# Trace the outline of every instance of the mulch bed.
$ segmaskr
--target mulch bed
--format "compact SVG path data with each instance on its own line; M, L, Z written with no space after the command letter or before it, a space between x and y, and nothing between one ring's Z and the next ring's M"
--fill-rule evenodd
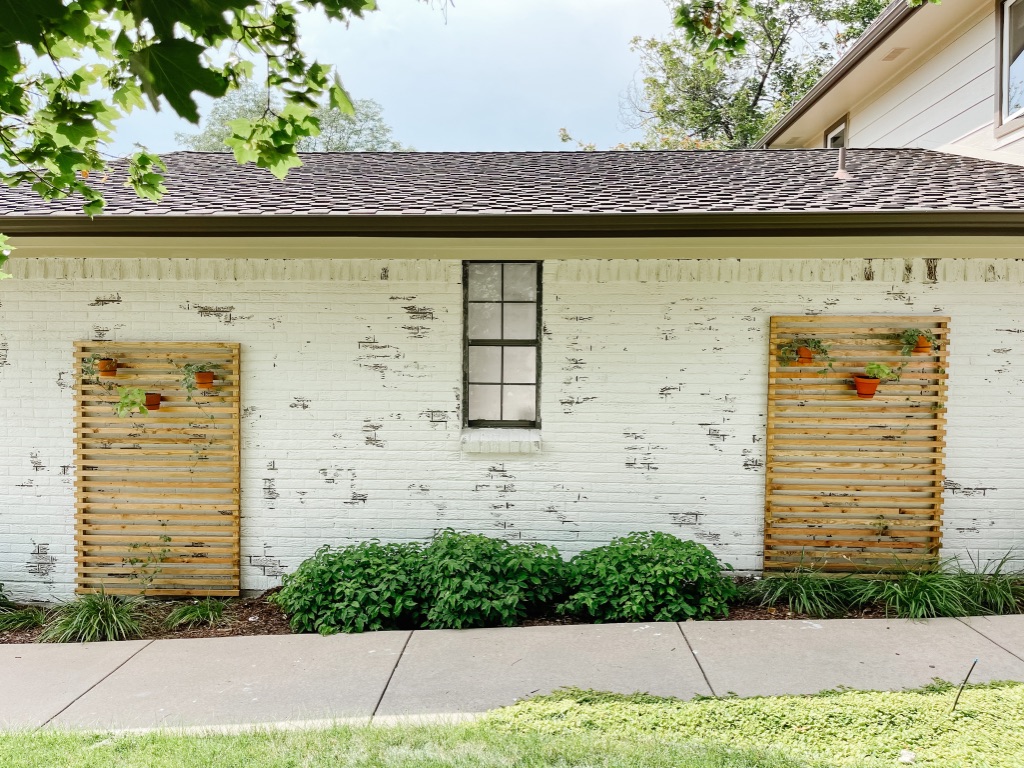
M266 599L276 589L259 596L227 600L221 619L216 626L169 629L163 623L172 610L187 601L173 600L152 600L145 603L141 612L142 639L173 639L292 634L287 618L280 608ZM791 612L783 608L764 607L746 604L731 606L728 617L717 621L754 620L817 620L812 617ZM588 623L574 618L555 614L526 620L520 625L524 627L574 625ZM35 642L42 629L34 629L0 632L0 644L25 643ZM885 618L885 611L877 606L849 613L839 618Z

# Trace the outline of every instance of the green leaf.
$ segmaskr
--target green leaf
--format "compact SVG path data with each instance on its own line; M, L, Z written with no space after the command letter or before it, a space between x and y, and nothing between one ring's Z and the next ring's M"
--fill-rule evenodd
M343 87L340 80L336 74L334 82L328 90L330 108L339 110L344 114L351 115L355 115L355 108L348 93Z
M44 30L52 25L54 21L62 19L66 12L60 0L0 0L0 47L14 43L25 43L33 46L43 39ZM43 18L47 20L46 26L42 22Z
M172 39L151 44L132 54L130 58L130 66L140 79L141 86L155 108L159 110L159 97L163 96L171 107L182 117L194 123L199 122L198 107L191 93L197 91L216 97L223 96L228 86L228 81L221 72L206 66L200 60L200 55L204 53L204 47L196 43L181 39Z

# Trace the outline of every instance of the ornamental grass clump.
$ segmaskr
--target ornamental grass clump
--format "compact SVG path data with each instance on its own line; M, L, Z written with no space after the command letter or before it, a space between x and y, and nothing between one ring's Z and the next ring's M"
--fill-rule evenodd
M1024 612L1024 571L1012 569L1012 565L1017 558L1008 553L998 560L992 561L979 568L978 562L971 558L972 570L963 569L958 561L957 575L970 599L979 609L981 613L1004 615Z
M450 529L442 532L424 549L420 577L423 607L421 626L429 629L510 626L519 624L526 618L549 611L564 596L567 567L556 548L536 543L514 543L478 534L460 533Z
M139 610L143 602L141 598L126 598L109 595L101 592L81 596L73 601L65 603L56 609L54 617L39 636L39 642L93 642L131 639L140 635Z
M799 567L793 571L763 578L746 585L745 590L749 599L756 601L761 607L775 607L783 605L794 613L820 618L830 618L845 615L853 606L854 602L847 577L829 576L813 568Z
M282 590L269 598L288 614L291 628L296 633L318 632L323 635L391 629L405 629L414 626L420 603L420 584L418 580L422 547L415 543L397 543L383 544L377 540L336 548L322 547L310 558L302 562L294 573L284 576Z
M188 628L200 626L205 627L214 627L221 619L225 606L225 601L209 598L198 600L177 607L170 612L164 622L167 627L173 629L184 627Z
M674 621L689 619L707 619L728 615L728 602L738 595L737 585L723 571L732 571L731 566L722 564L706 546L659 532L633 532L604 546L585 551L571 558L569 575L569 597L560 608L562 612L595 622Z
M10 607L0 607L0 631L11 631L31 629L39 627L45 623L46 617L46 612L37 607L14 608Z
M877 604L884 608L886 615L910 619L921 619L941 617L960 617L982 613L982 608L975 601L964 579L958 574L940 564L928 570L907 570L897 571L874 578L850 579L848 584L853 602L858 606Z

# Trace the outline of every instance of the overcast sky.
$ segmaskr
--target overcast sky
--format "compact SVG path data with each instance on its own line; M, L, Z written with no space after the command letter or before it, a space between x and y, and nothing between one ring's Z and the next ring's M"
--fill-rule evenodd
M455 0L447 9L414 0L378 0L381 8L348 26L307 18L302 29L304 48L319 61L336 65L353 98L372 98L382 104L386 121L394 128L396 139L419 150L543 150L572 148L559 142L558 129L566 126L575 137L595 142L601 148L634 138L638 133L623 126L619 105L638 72L638 57L628 49L633 36L662 36L671 30L671 14L664 0ZM189 124L164 112L134 115L121 123L113 150L123 154L138 141L159 152L177 149L174 132L196 130Z

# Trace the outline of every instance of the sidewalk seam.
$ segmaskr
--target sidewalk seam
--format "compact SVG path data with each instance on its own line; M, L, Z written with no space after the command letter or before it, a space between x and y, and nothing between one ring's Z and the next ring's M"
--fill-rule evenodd
M151 645L156 640L149 640L146 644L141 647L122 662L112 669L95 683L80 694L65 706L36 728L36 730L41 730L66 711L78 701L90 692L133 659L140 653Z
M961 624L974 631L989 642L1024 663L1024 658L999 643L959 617L955 617Z
M708 688L711 692L713 697L718 698L718 695L713 688L700 660L694 651L683 629L681 622L675 622L678 629L685 642L687 647L690 652L692 657L697 665Z
M378 710L389 687L396 671L402 659L415 630L410 630L394 664L390 674L369 718L369 723L372 724L374 719L377 715Z

